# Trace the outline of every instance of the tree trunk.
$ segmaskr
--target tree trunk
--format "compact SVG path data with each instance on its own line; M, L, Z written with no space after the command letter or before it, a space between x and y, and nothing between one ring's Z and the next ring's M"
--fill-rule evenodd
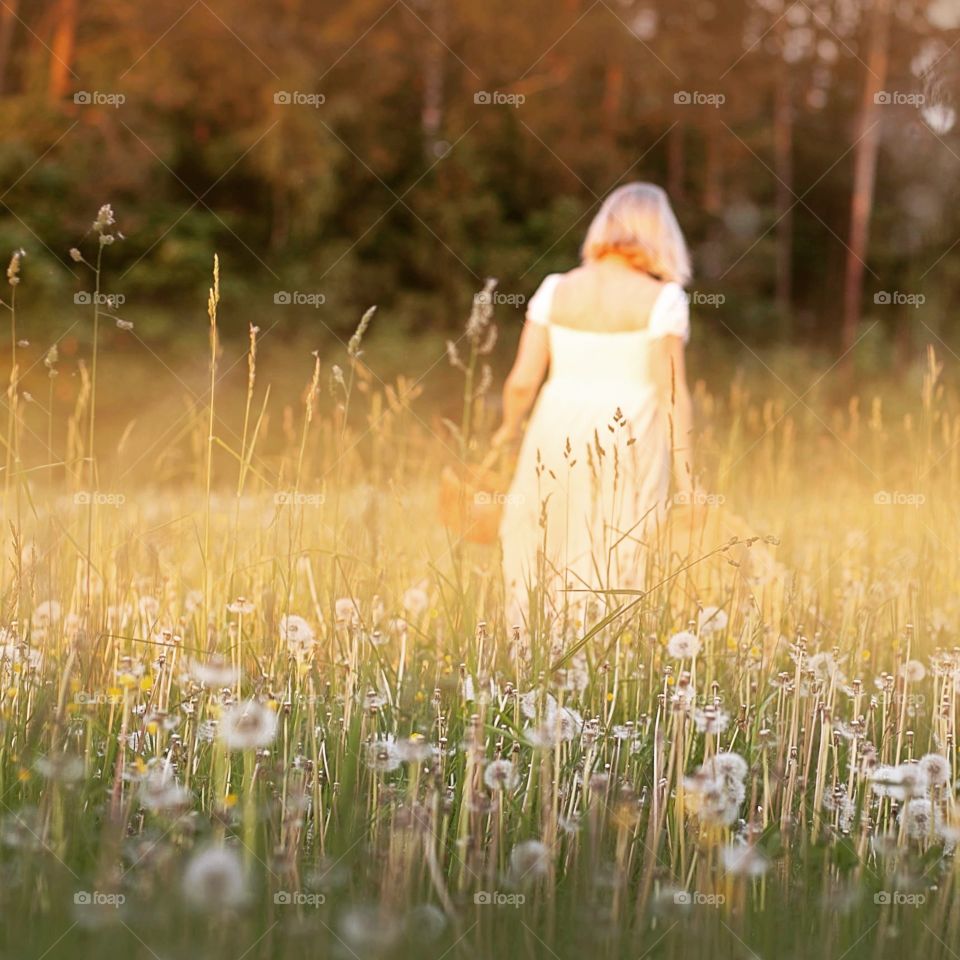
M621 64L615 63L608 63L605 73L604 90L601 109L604 132L611 135L616 133L618 120L620 112L624 87L624 70Z
M446 0L431 0L429 12L430 26L435 35L426 37L427 46L423 64L423 90L421 112L421 126L424 148L429 163L436 159L436 149L442 125L444 108L444 45L446 33Z
M52 100L60 100L70 92L72 85L71 79L74 75L72 67L75 47L78 13L78 0L59 0L55 14L56 19L52 41L50 47L51 52L48 89L48 94Z
M860 319L863 277L867 252L879 146L881 134L876 95L883 90L887 74L890 12L890 0L873 0L867 68L862 96L852 193L848 256L846 264L842 334L842 348L844 352L844 365L849 372L851 361L850 352L856 340Z
M8 75L10 67L10 59L9 55L13 33L15 28L19 6L19 0L6 0L5 4L0 8L0 95L8 91Z
M667 189L671 201L675 203L681 200L684 192L685 170L685 157L684 126L678 121L670 130L667 139L668 182Z
M777 177L776 198L777 227L776 232L776 278L775 299L779 316L788 326L792 309L793 207L795 201L793 187L794 176L793 151L793 109L789 66L781 58L774 96L774 160Z
M723 183L723 147L720 129L716 123L709 123L706 132L703 205L705 210L712 215L718 215L722 213L724 204Z

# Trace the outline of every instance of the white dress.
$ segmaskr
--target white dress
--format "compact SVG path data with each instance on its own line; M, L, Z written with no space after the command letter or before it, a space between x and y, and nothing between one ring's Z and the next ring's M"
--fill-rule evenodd
M649 372L648 349L652 339L671 334L689 340L689 301L678 283L665 283L653 304L645 328L623 332L584 331L551 323L551 302L561 274L548 275L528 304L527 320L549 329L550 371L537 400L522 443L514 477L506 499L500 528L508 623L527 622L530 601L540 597L549 616L581 610L591 596L604 600L595 590L640 589L644 574L645 535L666 505L671 467L669 422Z

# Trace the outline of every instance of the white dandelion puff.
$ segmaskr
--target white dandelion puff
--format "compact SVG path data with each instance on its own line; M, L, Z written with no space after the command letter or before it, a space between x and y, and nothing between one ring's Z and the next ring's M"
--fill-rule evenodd
M416 620L420 618L429 608L429 597L426 591L421 587L411 587L404 592L402 600L402 605L405 612L411 619Z
M550 866L550 851L546 844L538 840L528 840L516 844L510 852L510 876L513 883L518 884L525 881L533 880L546 875Z
M695 634L689 631L681 631L672 635L668 641L667 646L668 655L675 659L691 659L697 656L702 644Z
M200 684L210 688L234 687L239 680L239 671L228 661L221 657L213 657L206 662L194 661L189 662L188 670L190 677Z
M698 624L701 635L708 635L722 632L726 627L728 623L728 615L723 609L717 606L705 606L699 613L698 620Z
M758 877L763 875L769 867L769 862L766 856L754 847L744 844L738 844L725 847L722 854L722 860L724 868L728 873L750 877Z
M488 764L484 773L484 784L491 790L513 790L519 781L519 776L515 766L510 760L500 759Z
M246 904L249 898L249 892L242 860L235 851L221 847L211 847L194 855L188 864L182 880L182 892L187 903L194 909L204 911L214 911L236 909Z
M931 753L922 757L918 763L922 775L931 787L946 787L950 785L950 775L951 771L949 762L946 757L935 753Z
M278 717L274 711L255 700L246 700L227 708L221 716L218 732L220 739L225 742L229 749L237 750L263 748L271 744L276 736L278 725Z
M913 683L921 682L926 676L927 671L923 663L917 660L909 660L902 666L902 674L907 681Z

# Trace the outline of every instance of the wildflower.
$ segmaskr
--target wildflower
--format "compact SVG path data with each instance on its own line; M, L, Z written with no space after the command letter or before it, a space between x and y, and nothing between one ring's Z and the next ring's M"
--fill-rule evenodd
M413 763L422 763L432 758L435 752L435 747L419 734L413 734L408 739L400 741L396 744L397 755L403 761Z
M727 729L731 718L726 711L716 706L709 706L702 709L697 709L694 714L694 722L698 731L710 734L718 734Z
M832 654L824 651L813 655L808 659L807 664L808 669L815 674L816 678L824 681L835 679L839 682L842 682L844 678L839 666Z
M899 816L899 821L904 828L908 837L917 840L934 839L942 834L944 825L942 815L938 807L925 798L916 798L908 801L901 810Z
M365 710L371 711L380 710L387 702L387 698L376 690L370 689L365 695L363 701Z
M187 806L192 798L190 791L180 785L170 764L164 763L151 769L141 783L139 791L140 804L146 809L157 811L174 810Z
M557 686L562 689L578 693L584 692L589 684L589 673L583 660L578 658L569 668L557 671L556 678Z
M845 833L850 831L856 811L856 803L848 796L845 784L837 784L832 791L824 794L823 799L823 808L829 812L837 814L837 821L840 830Z
M728 873L750 877L758 877L763 875L769 867L769 862L764 854L755 847L744 844L726 846L722 853L722 861L725 869Z
M413 935L422 941L432 942L438 940L447 928L447 918L443 911L435 905L426 903L415 906L411 911L407 919L408 929Z
M518 884L526 880L532 880L546 875L550 865L550 852L548 847L539 840L529 840L516 844L511 851L510 858L510 876L514 884Z
M256 608L252 601L250 601L243 597L238 597L236 600L227 605L228 611L239 615L249 616L253 614Z
M925 677L927 672L925 666L919 660L909 660L902 666L902 675L908 682L913 683L921 682Z
M726 627L728 623L728 615L723 609L716 606L706 606L699 613L698 620L698 624L701 635L708 635L722 632Z
M405 612L414 620L418 619L426 612L429 607L429 597L425 590L420 587L411 587L404 592L402 600L402 604Z
M348 597L344 597L336 600L335 605L335 616L337 623L344 623L355 624L359 622L359 605L355 599Z
M36 807L27 807L11 813L4 817L0 826L0 843L7 848L35 852L45 847L48 829L47 820Z
M309 623L301 616L288 614L281 618L280 625L280 637L287 645L291 652L298 656L306 656L315 644L315 634Z
M547 719L547 723L555 727L561 740L566 741L573 740L583 727L583 719L579 712L568 707L562 707Z
M61 618L61 604L55 600L48 600L39 604L34 610L31 619L31 623L35 629L43 629L59 622Z
M274 741L277 732L278 718L274 711L254 700L246 700L232 706L222 713L218 734L221 740L225 742L229 749L250 749L266 747Z
M703 823L716 826L730 826L735 822L746 795L744 780L748 771L746 760L731 751L717 754L704 763L692 776L685 779L684 785L689 792L690 806Z
M66 783L76 782L84 775L84 762L82 757L69 753L57 753L38 758L34 765L36 771L49 780Z
M624 725L614 725L611 729L612 736L618 741L625 742L634 740L639 735L631 723Z
M489 763L484 773L484 784L491 790L511 790L516 787L519 780L519 776L513 763L505 758Z
M92 226L99 234L103 235L105 230L116 222L111 204L105 204L100 207L97 217Z
M383 739L374 741L367 744L366 753L366 760L368 768L381 772L391 772L399 768L403 760L401 753L397 746L392 735L388 735Z
M7 278L10 286L15 287L20 283L20 271L22 258L26 255L22 248L14 251L9 262L7 270Z
M235 909L243 906L249 900L249 891L242 861L235 851L222 847L210 847L195 855L188 864L182 880L182 894L192 909L212 911Z
M884 764L878 765L870 775L871 786L876 796L887 797L900 801L904 801L925 795L927 783L924 771L917 763L905 763L895 767Z
M919 760L919 765L921 773L931 787L947 787L950 783L950 765L948 760L940 754L931 753L926 755Z
M701 643L695 634L689 631L681 631L671 636L667 645L667 651L669 656L675 659L691 659L696 657L701 647Z
M231 664L222 657L212 657L208 662L190 661L188 671L191 678L207 687L213 688L232 687L239 681L239 671Z
M745 779L749 769L746 760L737 753L730 751L723 751L714 755L704 766L722 776L728 777L739 780Z
M538 703L541 694L536 690L531 690L520 697L519 703L522 714L529 719L535 719L537 715ZM555 711L557 706L556 699L548 693L543 695L543 706L545 714L548 716Z
M353 956L367 957L386 952L392 948L402 933L402 926L393 916L380 907L361 905L352 907L342 915L339 926L339 933Z

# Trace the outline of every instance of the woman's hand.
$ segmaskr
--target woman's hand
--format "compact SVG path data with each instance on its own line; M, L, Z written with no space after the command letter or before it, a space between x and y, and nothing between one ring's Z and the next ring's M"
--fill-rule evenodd
M515 428L510 427L504 423L492 436L490 442L491 448L498 451L508 448L514 444L519 438L519 431Z

